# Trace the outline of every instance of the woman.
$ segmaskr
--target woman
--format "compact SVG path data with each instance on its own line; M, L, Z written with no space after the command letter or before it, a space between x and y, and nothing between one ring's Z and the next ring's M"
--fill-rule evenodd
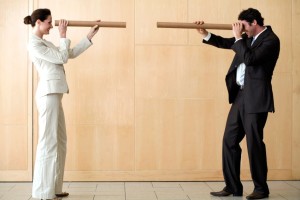
M92 45L91 39L99 30L98 26L92 27L88 34L72 49L70 49L70 40L66 38L66 34L68 22L65 20L60 20L58 28L59 29L60 41L59 47L54 46L51 42L44 40L43 36L49 34L50 29L53 29L51 11L48 9L36 9L31 16L24 17L24 23L29 24L34 28L29 39L28 48L29 54L37 70L40 79L37 87L36 96L36 102L39 115L39 135L34 172L33 182L32 197L42 199L53 199L70 195L62 191L64 170L66 153L66 140L67 142L64 114L62 106L62 102L63 93L68 93L68 86L66 80L65 72L63 64L67 62L69 58L75 58Z

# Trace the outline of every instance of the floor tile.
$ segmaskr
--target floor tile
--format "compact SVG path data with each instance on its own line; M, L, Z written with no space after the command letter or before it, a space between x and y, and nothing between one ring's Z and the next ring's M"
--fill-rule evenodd
M157 200L157 196L156 196L155 192L151 191L134 191L136 192L130 191L132 192L126 192L126 200Z
M1 200L29 200L31 199L31 195L27 195L23 194L24 195L16 194L13 195L11 194L7 195L5 195L1 197Z
M126 182L125 185L125 190L128 191L154 191L154 190L153 186L151 182Z
M286 183L300 190L300 181L286 181Z
M181 188L180 183L178 182L153 182L152 184L154 188Z
M125 197L126 196L95 196L94 200L126 200Z
M69 198L63 198L63 200L94 200L94 195L72 195L72 194L67 197Z
M184 191L180 190L173 190L169 189L167 190L163 190L157 191L155 192L158 198L158 200L188 200L188 196L187 195Z
M211 191L212 191L210 187L204 182L184 182L180 183L180 185L184 192L188 194L194 194L201 193L199 194L208 193Z
M284 199L293 200L299 200L300 198L300 190L296 191L292 191L286 192L288 191L283 191L280 193L280 197L281 195Z

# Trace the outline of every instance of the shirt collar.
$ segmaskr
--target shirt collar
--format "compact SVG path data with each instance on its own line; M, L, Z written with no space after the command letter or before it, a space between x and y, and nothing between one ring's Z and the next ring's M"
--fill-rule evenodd
M265 27L264 30L263 30L255 36L253 37L253 41L257 39L257 37L267 29L267 27Z

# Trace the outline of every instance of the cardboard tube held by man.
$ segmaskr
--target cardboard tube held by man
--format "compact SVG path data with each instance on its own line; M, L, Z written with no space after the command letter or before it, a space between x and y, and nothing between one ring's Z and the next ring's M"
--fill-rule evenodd
M197 29L201 28L206 29L211 29L228 30L232 30L232 25L230 24L211 24L207 23L200 25L198 25L194 23L190 23L174 22L157 22L157 27L160 28L174 28L191 29Z

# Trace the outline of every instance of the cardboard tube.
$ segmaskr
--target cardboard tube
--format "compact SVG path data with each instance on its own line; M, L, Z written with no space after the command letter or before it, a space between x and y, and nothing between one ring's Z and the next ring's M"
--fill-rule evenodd
M113 22L103 21L99 22L93 21L76 21L68 20L68 26L86 27L92 27L96 25L99 25L99 27L103 27L120 28L126 28L126 22ZM55 26L58 26L59 22L59 20L55 20Z
M157 22L157 27L160 28L174 28L191 29L197 29L201 28L206 29L211 29L228 30L232 30L232 25L230 24L208 24L198 25L194 23L188 23L170 22Z

